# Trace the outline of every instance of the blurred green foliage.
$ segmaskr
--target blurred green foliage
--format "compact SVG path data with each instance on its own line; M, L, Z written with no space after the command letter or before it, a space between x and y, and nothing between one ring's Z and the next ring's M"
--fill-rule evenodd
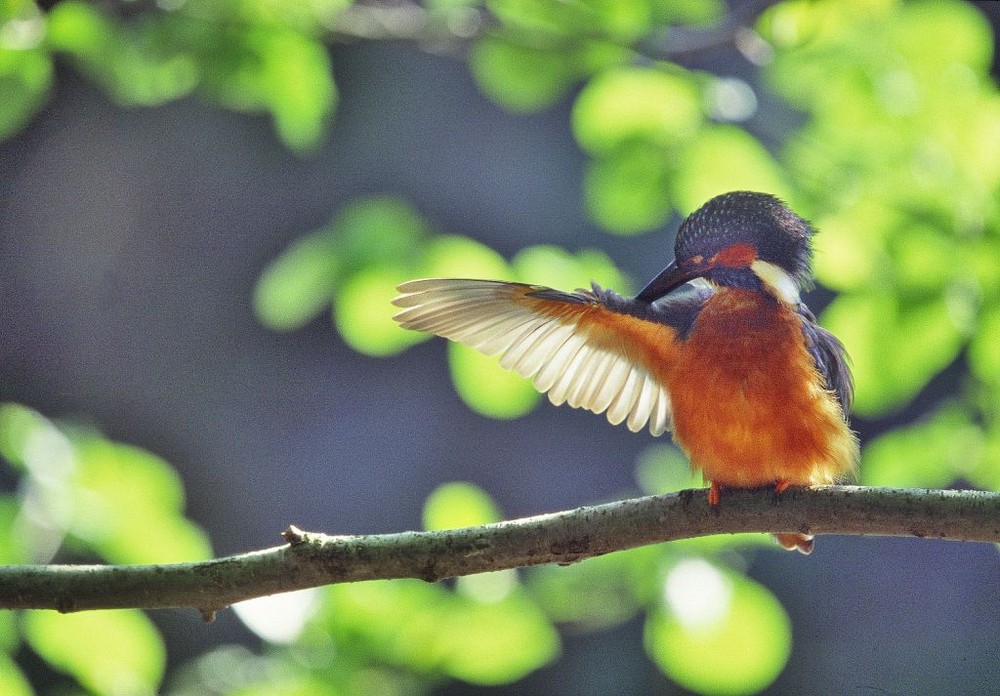
M872 420L904 409L947 369L949 397L927 408L922 418L866 444L861 481L875 485L1000 487L1000 96L988 72L994 49L990 27L974 9L956 0L791 0L773 5L744 32L728 31L722 0L427 1L421 29L439 40L455 26L474 30L443 37L468 46L468 68L485 96L516 114L570 102L572 134L587 157L581 202L596 225L615 235L658 230L719 192L740 188L776 192L817 224L816 277L837 294L821 318L846 344L855 364L858 414ZM513 681L558 657L560 625L591 632L644 616L646 649L653 663L688 690L713 694L752 693L772 683L790 656L790 621L772 594L728 562L737 551L763 542L759 536L697 540L617 554L577 565L463 579L448 587L409 581L328 588L296 639L255 654L229 646L203 656L177 676L172 693L422 693L448 678L490 685ZM55 2L45 11L29 0L0 3L0 137L15 133L43 106L53 86L55 60L71 64L124 106L153 106L193 94L226 108L270 114L280 140L300 152L318 145L337 103L328 43L355 26L341 19L369 11L346 0L281 3L274 0L193 0L152 4ZM626 292L633 286L603 253L533 245L508 260L474 239L436 231L411 205L391 195L359 200L334 215L330 223L293 243L260 277L253 302L260 321L277 331L294 331L328 311L343 341L366 356L394 356L428 337L400 330L391 319L395 284L419 276L458 276L509 279L571 289L594 281ZM166 561L206 556L208 542L182 515L181 485L162 460L84 430L55 424L21 406L0 408L0 453L22 478L18 494L0 499L1 558L6 563L43 562L57 554L116 562ZM163 674L163 648L152 625L140 613L0 617L0 692L32 693L10 656L23 644L93 694L156 689ZM540 400L530 385L462 346L448 346L454 388L472 409L497 419L523 416ZM433 529L493 521L500 513L486 492L464 483L444 485L429 498L424 523ZM674 28L693 32L696 51L732 44L759 70L753 84L681 66L687 47L671 43ZM637 462L637 487L650 494L697 484L676 449L657 444ZM783 142L763 144L751 121L764 90L784 103L800 124ZM122 658L110 667L79 652L87 636L113 634ZM692 614L691 584L712 589L714 600Z
M328 52L321 35L349 0L323 0L292 6L267 0L192 0L139 8L128 3L103 5L75 0L58 1L46 14L32 0L10 0L0 5L0 99L0 138L20 129L46 101L53 84L54 61L63 58L100 85L122 106L154 106L194 94L226 108L270 114L278 134L289 147L300 150L317 146L338 100Z
M1 496L0 558L4 564L30 564L64 562L146 563L200 560L211 556L210 546L203 532L182 516L184 500L181 482L169 464L142 450L106 440L89 429L55 423L20 405L4 404L0 406L0 457L21 476L17 492ZM165 649L156 627L141 611L88 612L66 616L45 611L4 615L0 644L7 663L23 643L59 672L65 673L91 694L153 693L161 682L166 662ZM33 693L23 685L18 668L12 662L3 669L0 685L10 688L2 693Z

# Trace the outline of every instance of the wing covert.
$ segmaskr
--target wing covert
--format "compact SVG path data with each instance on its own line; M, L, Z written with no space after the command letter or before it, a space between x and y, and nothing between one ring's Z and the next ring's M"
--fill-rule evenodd
M500 365L527 378L556 405L566 404L606 415L611 424L625 423L635 433L647 426L654 436L671 429L671 402L665 379L666 368L672 358L677 332L671 325L625 311L627 300L598 287L569 294L541 286L497 281L453 279L425 279L407 282L397 287L402 294L392 302L402 310L393 317L405 328L437 334L472 347L488 355L500 355Z
M842 343L831 333L820 326L811 311L803 304L799 304L798 312L802 319L803 331L807 348L827 388L835 394L845 416L850 410L853 400L854 385L846 351Z

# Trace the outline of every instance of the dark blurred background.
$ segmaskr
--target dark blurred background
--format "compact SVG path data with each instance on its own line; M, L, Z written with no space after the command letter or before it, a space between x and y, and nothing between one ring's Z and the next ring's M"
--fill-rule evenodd
M449 387L443 342L433 340L392 359L367 358L349 349L324 317L289 335L271 332L256 321L251 304L257 276L291 241L324 224L352 198L375 193L396 193L412 201L439 231L470 235L509 256L525 245L542 242L602 249L639 284L668 261L676 222L659 233L638 237L609 237L587 220L579 200L584 158L568 130L568 103L538 115L513 116L482 97L462 63L400 42L340 44L331 49L341 99L327 144L313 155L294 155L277 140L268 119L222 111L191 98L153 109L122 109L70 69L60 69L54 99L27 127L0 147L0 400L24 403L48 415L92 424L112 438L148 448L178 467L186 485L189 515L209 532L218 555L275 545L287 524L334 533L390 532L418 527L424 497L442 481L470 480L491 492L511 518L637 493L632 464L651 438L609 426L589 413L544 407L512 423L485 419L470 412ZM1000 666L1000 557L992 546L927 541L830 537L808 558L763 549L749 556L749 573L774 591L793 617L794 654L772 693L996 693ZM639 623L605 634L567 639L563 659L508 690L450 686L444 693L682 693L646 661ZM230 612L206 626L194 612L160 612L154 617L166 632L172 663L181 662L222 641L255 641ZM793 121L787 113L762 108L755 133L776 140ZM742 68L733 55L715 53L702 66L738 75ZM996 27L1000 6L977 2ZM881 431L880 422L858 424L865 439Z

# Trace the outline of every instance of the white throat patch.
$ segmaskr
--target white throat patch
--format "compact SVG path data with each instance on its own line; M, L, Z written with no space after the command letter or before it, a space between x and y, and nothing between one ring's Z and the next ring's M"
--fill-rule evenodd
M767 289L779 299L789 304L796 305L800 302L800 297L798 285L794 278L777 265L757 259L752 262L750 268L761 280Z

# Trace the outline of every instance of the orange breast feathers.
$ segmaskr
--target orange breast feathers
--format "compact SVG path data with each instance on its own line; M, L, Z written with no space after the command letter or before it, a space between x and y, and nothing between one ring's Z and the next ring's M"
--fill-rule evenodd
M705 479L722 486L749 487L771 484L810 485L830 483L851 475L857 466L859 447L834 394L827 389L803 340L802 320L791 307L754 292L730 288L721 290L706 301L687 340L681 342L667 379L674 407L675 439L688 454L694 467L702 469Z

